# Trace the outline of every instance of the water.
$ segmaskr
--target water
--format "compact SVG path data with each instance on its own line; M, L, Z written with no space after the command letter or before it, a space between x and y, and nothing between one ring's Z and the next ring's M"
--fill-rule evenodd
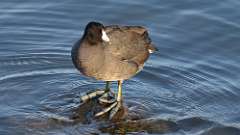
M0 107L0 135L41 134L57 135L82 134L142 134L193 135L240 135L240 129L240 64L240 37L240 2L236 0L210 0L206 1L198 0L163 0L159 1L147 0L135 0L131 1L125 0L118 1L110 0L106 1L90 0L86 1L70 0L66 1L50 0L37 1L29 0L1 0L0 5ZM160 51L153 54L147 62L143 71L129 80L124 82L123 89L124 102L132 118L118 123L111 123L104 121L92 119L83 112L93 107L88 106L79 106L79 96L92 89L104 87L104 83L82 76L73 66L70 56L71 47L80 37L86 24L94 19L105 24L142 25L149 29L152 40ZM80 115L75 119L71 119L74 113ZM112 89L116 89L116 84L113 84Z

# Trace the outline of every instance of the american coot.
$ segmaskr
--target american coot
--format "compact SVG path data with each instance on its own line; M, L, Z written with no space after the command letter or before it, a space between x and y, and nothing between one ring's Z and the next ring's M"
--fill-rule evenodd
M104 26L100 23L96 22L89 22L86 27L83 35L81 39L73 46L71 54L72 56L72 60L76 68L83 74L89 77L94 78L98 80L106 81L106 90L97 90L86 95L81 97L81 101L85 102L90 99L97 97L99 97L99 101L111 104L111 105L95 115L95 116L99 116L109 111L110 111L110 118L111 120L122 105L122 86L123 80L129 79L140 71L143 67L144 63L148 58L150 53L154 52L156 49L151 43L151 39L149 38L147 30L143 27L139 26L120 26L114 25L108 26ZM118 91L117 98L113 100L106 99L111 93L109 86L111 81L118 81Z

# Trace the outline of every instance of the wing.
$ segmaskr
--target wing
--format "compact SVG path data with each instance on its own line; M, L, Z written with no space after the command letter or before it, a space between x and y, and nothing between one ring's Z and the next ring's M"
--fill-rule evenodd
M149 38L147 30L143 27L139 26L123 26L121 27L114 25L110 26L106 26L106 31L110 39L110 43L106 49L106 51L111 53L112 55L113 56L118 58L124 61L127 61L137 63L138 65L142 65L145 62L149 55L149 47L151 44L151 39Z

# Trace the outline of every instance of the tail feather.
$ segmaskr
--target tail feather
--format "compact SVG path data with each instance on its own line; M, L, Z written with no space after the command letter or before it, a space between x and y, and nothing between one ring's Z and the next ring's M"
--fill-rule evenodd
M155 51L159 51L158 50L153 44L149 44L148 47L149 54L150 53L154 53Z

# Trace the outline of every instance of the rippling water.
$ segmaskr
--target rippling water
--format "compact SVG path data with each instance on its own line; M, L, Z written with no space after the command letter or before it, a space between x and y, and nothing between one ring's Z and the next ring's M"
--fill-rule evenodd
M0 4L0 106L0 135L38 134L65 135L74 134L132 134L205 135L240 135L240 129L240 48L240 2L236 0L210 0L206 1L198 0L163 0L159 1L147 0L135 0L131 1L125 0L118 1L110 0L105 1L91 0L86 1L70 0L66 1L50 0L35 1L31 0L2 0ZM110 123L106 121L97 121L86 115L83 110L89 111L89 106L79 106L79 97L90 90L104 87L104 83L87 78L82 75L73 67L70 56L70 50L72 46L80 37L87 22L94 20L100 21L105 24L142 25L148 28L151 36L159 51L150 57L143 71L131 79L125 82L123 87L124 101L132 118L118 123ZM80 114L76 120L70 118L73 113ZM111 87L116 90L116 83Z

